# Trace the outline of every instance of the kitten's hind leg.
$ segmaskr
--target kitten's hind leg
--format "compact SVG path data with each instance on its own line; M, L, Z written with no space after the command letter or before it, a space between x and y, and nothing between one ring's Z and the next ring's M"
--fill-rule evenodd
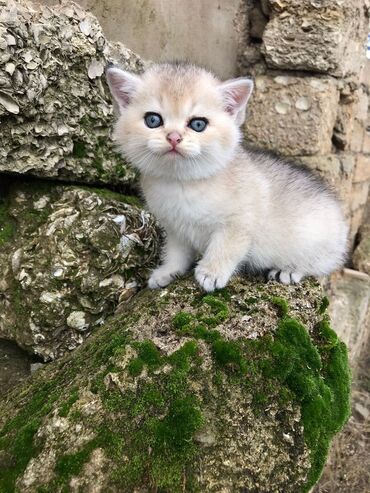
M175 236L168 232L164 250L163 263L153 271L149 279L148 284L149 288L154 289L159 288L163 288L169 284L179 276L185 273L192 264L195 255L193 249L188 245L183 242L180 242Z
M268 280L276 280L282 283L283 284L296 284L300 282L304 275L299 272L295 271L294 272L278 270L277 269L273 269L268 272L267 276Z

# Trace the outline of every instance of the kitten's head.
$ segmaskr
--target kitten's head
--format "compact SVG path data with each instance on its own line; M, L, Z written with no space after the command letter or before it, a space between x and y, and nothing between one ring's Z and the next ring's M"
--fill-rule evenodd
M244 122L246 105L253 88L252 80L240 78L222 82L205 70L192 65L180 64L159 64L151 66L143 75L138 76L114 67L107 70L107 79L112 93L119 107L120 115L114 131L114 137L125 157L144 174L159 177L182 180L199 179L213 175L226 166L234 154L240 139L239 126Z

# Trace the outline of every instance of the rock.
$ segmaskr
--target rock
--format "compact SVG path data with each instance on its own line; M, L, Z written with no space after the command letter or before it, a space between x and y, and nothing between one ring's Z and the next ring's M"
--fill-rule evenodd
M337 113L337 106L339 99L339 92L335 82L328 78L301 77L288 75L271 75L258 75L255 80L255 91L251 99L245 129L247 143L263 149L266 148L288 156L313 155L330 153L332 146L332 135Z
M361 271L370 275L370 223L365 223L360 229L359 239L359 243L355 250L353 257L353 263L356 269Z
M299 0L294 2L283 0L268 0L270 7L270 19L263 33L263 53L269 67L325 73L342 77L349 74L358 73L365 60L361 55L361 50L365 49L368 22L363 0L355 0L348 2L341 0Z
M103 323L114 311L119 303L130 298L145 281L150 267L154 266L159 241L155 221L149 213L137 206L138 199L103 190L36 182L7 183L0 192L7 195L0 202L0 246L0 337L15 340L21 347L41 356L46 360L53 359L78 346L95 328Z
M115 150L110 136L114 120L113 107L103 73L108 62L113 62L130 71L141 71L143 63L138 56L118 43L112 44L107 41L96 18L71 2L63 2L61 6L36 8L30 2L14 1L2 2L0 17L0 102L1 133L0 171L54 178L71 181L127 184L133 182L136 174L126 164Z
M369 336L370 308L370 275L350 269L344 269L341 273L337 273L331 276L329 285L327 289L331 302L329 308L330 316L334 325L339 335L348 346L352 367L356 369L361 356L367 343Z
M349 414L349 390L350 382L346 349L329 326L321 290L316 282L309 280L298 286L283 286L274 282L262 283L256 280L235 279L228 288L210 295L202 294L191 280L179 281L162 291L143 291L131 300L124 311L107 322L73 353L35 373L27 385L10 394L0 402L0 491L28 493L74 491L123 493L160 491L213 492L235 493L245 491L298 493L308 491L320 476L331 438L342 426Z

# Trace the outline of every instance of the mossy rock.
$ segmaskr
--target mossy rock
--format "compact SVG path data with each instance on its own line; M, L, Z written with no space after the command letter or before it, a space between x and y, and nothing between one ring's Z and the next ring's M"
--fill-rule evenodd
M0 194L0 337L16 341L21 347L48 360L57 358L76 347L98 326L113 314L119 303L129 298L145 283L150 269L156 264L159 241L159 232L154 218L141 207L138 198L95 188L62 185L51 182L7 180L3 177Z
M209 295L200 292L190 279L179 281L162 291L143 291L73 353L41 370L21 388L8 395L0 404L0 492L23 492L120 492L306 492L316 483L325 462L331 438L341 429L349 414L350 377L346 349L330 326L324 311L320 286L310 279L298 286L281 286L274 282L264 284L255 280L235 279L228 288Z

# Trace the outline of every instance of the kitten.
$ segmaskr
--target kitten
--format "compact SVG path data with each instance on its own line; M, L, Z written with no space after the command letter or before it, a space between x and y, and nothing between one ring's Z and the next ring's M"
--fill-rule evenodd
M122 153L141 173L141 185L149 208L156 216L167 233L162 264L153 271L149 280L149 288L162 288L187 271L200 254L200 259L195 269L195 277L204 290L209 291L224 287L235 272L244 265L256 271L267 271L269 279L275 279L285 284L299 282L305 275L321 276L341 267L345 259L347 244L347 228L337 200L321 181L305 169L264 153L241 149L240 125L244 122L247 103L253 88L253 82L245 77L222 82L207 71L192 65L175 63L152 65L141 77L115 68L107 68L107 78L112 94L119 106L120 116L114 130L114 136Z

